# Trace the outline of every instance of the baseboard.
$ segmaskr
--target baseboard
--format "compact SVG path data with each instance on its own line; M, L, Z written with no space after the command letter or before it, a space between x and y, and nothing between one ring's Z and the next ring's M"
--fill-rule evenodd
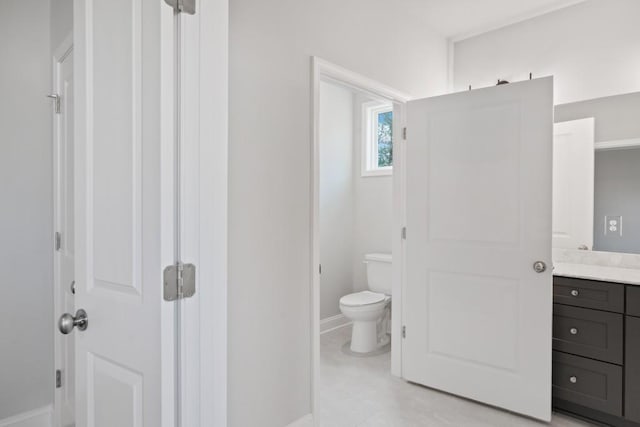
M320 335L334 330L351 324L352 322L346 318L343 314L339 314L334 316L323 319L320 322Z
M312 414L308 414L293 422L287 425L287 427L312 427L314 426L314 422Z
M0 427L52 427L52 423L53 409L51 405L48 406L25 412L0 420Z

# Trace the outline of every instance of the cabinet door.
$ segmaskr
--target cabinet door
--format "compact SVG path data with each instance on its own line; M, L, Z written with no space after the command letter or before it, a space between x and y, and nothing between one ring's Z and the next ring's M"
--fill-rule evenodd
M636 422L640 422L640 332L640 318L628 316L626 318L626 347L625 380L625 418Z

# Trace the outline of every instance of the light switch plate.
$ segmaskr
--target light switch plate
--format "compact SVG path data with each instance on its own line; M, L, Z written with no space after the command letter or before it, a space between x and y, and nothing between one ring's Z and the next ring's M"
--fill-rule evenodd
M622 237L622 216L618 215L605 215L604 222L604 236L613 236Z

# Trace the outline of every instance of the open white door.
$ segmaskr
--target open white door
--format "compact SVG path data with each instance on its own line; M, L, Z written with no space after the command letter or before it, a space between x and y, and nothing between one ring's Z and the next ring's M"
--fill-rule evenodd
M86 330L76 327L73 332L76 343L76 425L113 427L174 426L175 407L174 304L163 301L162 268L173 263L174 244L173 235L174 207L172 189L174 179L173 160L173 10L160 0L75 0L74 5L74 40L76 96L76 173L75 177L76 215L76 284L75 307L86 311L88 322Z
M594 212L594 166L595 158L594 135L594 118L587 118L578 120L556 123L554 127L553 170L553 248L578 249L592 249L594 226L593 222Z
M407 380L543 420L551 419L552 270L551 265L551 221L553 90L552 77L408 102L406 188L407 211L406 280L403 295L403 324L407 327L402 349L403 375ZM546 271L538 273L533 269L537 260L546 263Z

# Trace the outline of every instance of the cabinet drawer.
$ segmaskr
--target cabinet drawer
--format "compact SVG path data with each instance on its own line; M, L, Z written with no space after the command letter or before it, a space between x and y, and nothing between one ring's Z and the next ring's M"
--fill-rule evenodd
M640 317L640 286L634 285L627 285L627 294L626 311L628 315Z
M604 282L555 276L553 289L554 297L554 302L564 304L581 307L598 309L620 313L624 313L624 285Z
M552 381L553 387L553 397L578 404L596 410L618 416L622 416L622 394L623 390L622 373L622 368L619 366L554 351L553 356Z
M620 314L576 307L554 304L553 315L553 349L612 363L623 364L623 345L624 333L623 328L624 316Z

